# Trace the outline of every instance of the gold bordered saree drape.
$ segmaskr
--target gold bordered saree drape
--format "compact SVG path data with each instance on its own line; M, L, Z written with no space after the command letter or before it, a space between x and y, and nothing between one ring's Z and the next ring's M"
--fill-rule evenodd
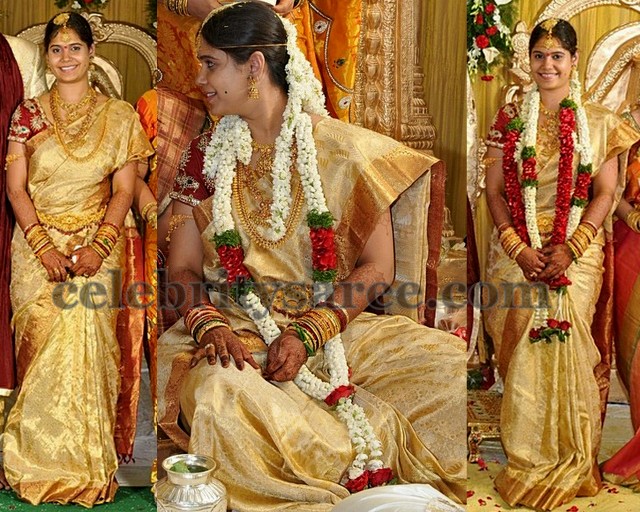
M601 413L600 388L594 372L600 361L600 354L591 334L591 325L602 281L605 237L602 227L597 236L577 263L570 266L566 273L572 283L560 304L554 291L549 294L551 312L572 323L571 334L566 342L530 343L528 334L533 325L534 309L524 301L530 290L532 303L536 305L539 290L528 288L520 267L507 257L498 240L496 229L492 237L487 274L489 280L498 290L498 304L486 312L485 325L494 342L500 373L504 380L504 392L501 415L501 437L508 459L507 467L496 477L495 484L502 497L511 505L521 504L537 509L550 510L578 495L594 495L600 489L600 479L596 463L601 433ZM591 134L594 173L607 160L629 148L638 135L617 116L598 106L588 104L586 108ZM541 139L539 130L537 213L540 230L544 241L550 238L554 216L559 152L548 146L554 142ZM489 143L499 146L506 120L515 116L515 106L511 105L502 109L489 136Z
M73 502L88 506L112 499L117 488L114 477L118 465L114 440L116 405L120 384L119 370L120 352L115 332L120 292L118 276L123 267L124 245L122 236L93 278L77 276L62 284L48 282L46 271L28 246L20 229L16 228L13 235L11 294L19 390L15 404L9 415L3 439L4 470L12 488L25 500L35 504L44 501ZM143 159L152 152L130 104L110 99L96 108L95 118L88 131L85 145L74 151L79 161L70 158L62 148L37 100L25 100L14 115L11 138L26 145L28 160L28 191L39 218L59 250L68 255L78 246L85 246L92 240L111 196L111 174L130 161Z
M338 484L353 455L345 426L324 405L308 397L291 382L273 385L249 368L244 371L203 363L188 371L188 364L194 343L181 320L159 338L159 418L164 431L190 451L212 455L217 461L216 475L228 488L231 508L259 512L282 510L329 511L335 503L349 495L347 490ZM354 383L358 384L357 402L364 407L384 446L384 460L390 464L402 482L428 482L446 494L464 499L464 461L451 455L464 443L466 421L464 346L456 337L417 324L404 317L362 314L349 325L343 336ZM350 273L381 212L435 161L387 138L331 119L322 120L314 130L321 176L329 208L336 219L339 280ZM245 264L263 290L278 282L281 290L264 297L280 326L287 324L293 313L287 304L308 302L310 287L310 244L304 209L296 216L289 238L275 249L265 249L246 233L246 217L234 206L234 214L246 253ZM206 179L188 179L182 170L177 179L173 197L196 205L194 211L205 249L204 270L207 280L220 283L221 273L212 242L211 205ZM256 327L238 306L213 295L259 361L264 361L265 344L255 335ZM190 428L190 441L177 428L178 415ZM202 159L194 154L205 145L197 140L190 149L192 160ZM308 363L322 370L321 352Z

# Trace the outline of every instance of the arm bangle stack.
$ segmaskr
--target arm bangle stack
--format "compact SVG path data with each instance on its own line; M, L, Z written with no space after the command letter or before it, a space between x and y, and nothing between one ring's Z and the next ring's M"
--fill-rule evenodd
M103 260L109 256L113 250L117 242L119 235L119 228L111 223L103 222L98 229L93 240L89 245Z
M513 227L509 226L502 231L499 238L502 246L509 258L515 260L516 258L527 246L522 240Z
M327 308L316 308L309 311L295 321L289 324L299 335L309 355L312 355L328 341L338 335L341 331L342 323L339 315L335 310Z
M157 205L153 200L144 206L140 212L142 217L153 229L157 229Z
M189 16L188 9L188 0L166 0L166 6L168 10L178 15L183 16Z
M33 223L25 228L24 233L25 238L29 246L37 258L41 259L42 255L55 247L51 238L43 226L38 223Z
M597 227L592 223L583 221L578 226L570 239L565 242L572 252L574 261L581 257L587 249L597 234Z
M199 345L205 333L214 328L223 326L230 329L229 321L216 307L209 303L201 303L190 308L185 315L185 324L195 341Z
M627 225L635 232L640 232L640 211L632 210L627 215L624 220Z

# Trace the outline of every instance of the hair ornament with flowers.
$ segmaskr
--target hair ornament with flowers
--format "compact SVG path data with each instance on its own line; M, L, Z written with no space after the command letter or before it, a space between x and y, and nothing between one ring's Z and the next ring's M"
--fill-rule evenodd
M286 78L289 90L280 133L275 144L275 155L272 169L273 197L267 238L274 242L281 240L286 232L286 222L291 212L292 146L297 145L297 160L295 164L299 173L308 212L307 217L312 249L312 273L319 303L333 294L333 283L337 274L337 262L333 226L334 218L328 209L318 168L317 155L310 113L328 117L321 85L314 75L311 66L297 45L297 34L294 25L286 19L280 18L287 35L286 47L289 58L286 68ZM203 174L215 184L212 206L215 234L213 238L221 262L227 273L227 280L238 301L255 324L266 344L270 345L282 332L269 311L253 291L251 274L245 266L241 236L236 227L232 212L232 186L239 162L248 166L252 153L252 136L246 121L236 115L227 115L219 121L205 152ZM300 389L313 398L324 401L333 408L347 427L356 455L341 481L351 492L387 483L393 478L392 471L381 462L382 445L374 433L363 409L353 401L354 389L349 382L349 371L340 333L324 345L324 356L329 369L330 382L322 381L303 364L294 381ZM225 9L239 8L243 3L226 5L210 14L202 25Z
M572 238L578 229L587 202L592 170L592 153L589 128L586 113L581 101L581 85L576 75L571 79L569 96L560 103L559 120L560 153L556 194L555 211L551 241L554 246L565 243L571 248ZM505 193L516 233L525 244L538 251L543 246L537 220L537 200L538 178L536 155L537 130L541 99L539 89L535 86L524 96L522 112L508 124L504 147L503 169L505 184ZM567 287L572 284L565 274L547 283L558 295L558 307L554 318L549 316L547 308L537 307L534 317L534 325L529 334L530 341L534 343L543 340L550 343L555 335L562 342L569 336L571 324L560 318L562 299ZM575 184L573 179L574 151L580 156Z

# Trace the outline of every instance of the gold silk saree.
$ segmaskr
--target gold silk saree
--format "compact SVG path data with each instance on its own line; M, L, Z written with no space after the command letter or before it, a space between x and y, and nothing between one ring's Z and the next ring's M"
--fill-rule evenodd
M600 385L594 373L600 361L600 354L590 331L602 282L605 236L601 227L596 237L580 259L569 267L566 274L572 283L560 303L556 292L549 292L549 312L572 323L571 333L565 344L560 341L531 343L527 337L534 320L534 308L546 288L538 283L529 286L519 266L506 255L499 242L496 228L492 235L487 274L488 280L498 291L496 304L485 312L485 325L494 343L499 371L505 383L501 414L501 438L508 460L506 468L496 477L495 486L511 507L519 504L541 510L551 510L579 495L593 496L602 486L595 458L600 448L601 417ZM638 135L620 118L602 107L586 104L586 109L591 135L594 175L604 162L628 149ZM555 207L559 144L539 128L537 146L538 191L537 198L538 225L545 244L551 237ZM500 147L507 122L517 113L516 105L506 105L499 113L489 135L488 144ZM574 179L578 161L577 156L574 160Z
M234 367L209 366L204 360L193 369L188 369L194 342L181 319L159 339L159 424L184 450L213 456L217 463L215 476L227 486L231 508L255 512L283 510L328 511L350 493L338 483L354 455L346 428L327 406L305 395L293 382L272 384L248 366L242 372ZM348 362L353 371L352 382L357 385L356 402L363 406L384 448L383 462L391 466L401 482L426 482L451 497L465 499L465 454L458 449L465 445L465 349L462 340L399 316L379 316L363 313L350 323L343 335ZM331 119L322 119L314 129L320 173L329 208L335 218L339 279L344 279L352 270L380 214L417 178L427 171L436 159L416 153L389 138ZM262 227L248 225L257 203L241 188L235 187L233 214L245 247L245 264L256 281L263 300L281 328L312 306L311 249L304 205L298 203L299 185L294 172L292 220L284 241L268 249L261 239ZM225 281L212 241L211 185L201 174L202 153L209 138L207 133L194 141L176 180L173 199L192 204L204 247L204 271L207 282L218 284ZM214 292L211 296L260 363L264 364L267 349L246 313L223 293ZM324 371L322 350L307 363L319 372ZM188 437L178 424L190 432Z
M124 260L124 242L122 236L95 276L90 278L76 276L63 283L48 282L46 271L27 244L21 229L16 227L12 242L11 296L19 389L15 405L10 412L3 438L4 468L8 481L21 498L33 504L49 501L87 506L112 500L117 488L114 477L118 464L114 440L116 404L120 387L120 352L115 330L121 291L120 279ZM111 174L129 162L144 159L152 152L133 107L119 100L110 99L96 108L95 118L88 131L85 144L74 152L75 158L70 158L61 145L38 100L26 100L18 108L13 118L10 139L25 144L28 158L28 191L40 221L60 251L68 255L78 246L86 246L92 239L104 215L111 196ZM75 122L83 123L84 116Z

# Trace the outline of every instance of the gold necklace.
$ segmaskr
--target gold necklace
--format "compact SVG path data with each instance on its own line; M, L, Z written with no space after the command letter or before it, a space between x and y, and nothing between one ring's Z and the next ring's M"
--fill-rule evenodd
M549 109L540 101L540 110L544 115L546 120L540 120L540 124L538 132L538 139L536 145L541 155L546 159L550 158L550 156L559 151L560 146L559 133L560 122L559 115L559 111L554 111Z
M51 92L56 96L55 100L59 108L65 111L66 117L66 123L67 125L72 123L81 117L82 111L94 101L97 99L97 94L93 88L89 87L83 97L79 102L65 102L61 97L57 88L55 85Z
M86 137L94 120L94 114L97 104L97 95L92 88L93 93L88 93L88 108L85 114L85 118L77 131L72 132L67 129L71 121L62 120L61 113L62 100L56 87L54 86L51 91L49 99L50 107L54 123L54 129L56 136L64 151L69 157L76 161L85 161L94 156L100 146L106 130L106 122L98 142L94 148L88 154L81 157L74 153L74 150L82 146L86 143Z
M297 172L292 174L292 184L293 199L290 213L285 224L285 233L283 237L276 241L269 240L260 233L258 229L258 225L269 226L268 222L263 223L256 221L256 217L262 220L262 210L260 202L257 211L251 211L246 201L243 185L245 184L245 180L242 175L244 165L239 162L237 172L233 182L233 190L232 194L235 208L241 221L250 238L261 247L267 249L273 249L283 244L291 235L293 226L296 225L302 208L304 195L303 190ZM292 152L292 162L296 161L295 157L297 153L295 146ZM270 213L270 209L271 201L269 201L269 210L267 210L267 220Z
M240 185L245 187L254 201L258 208L248 211L249 220L263 227L268 227L272 202L269 193L272 188L271 178L270 174L273 166L275 148L275 144L259 144L252 140L252 147L258 155L258 159L255 166L240 164L238 170L238 176L241 181Z

